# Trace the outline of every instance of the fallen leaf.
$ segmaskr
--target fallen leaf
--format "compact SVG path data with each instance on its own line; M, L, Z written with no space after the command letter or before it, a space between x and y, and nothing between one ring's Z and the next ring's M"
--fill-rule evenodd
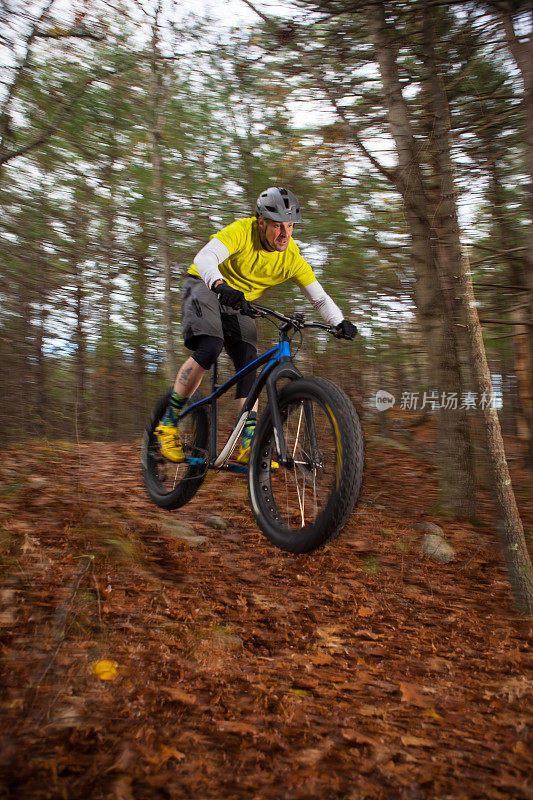
M257 729L250 724L238 721L222 721L218 726L222 732L239 734L244 736L257 734Z
M317 748L309 748L302 751L296 755L296 759L301 763L310 766L314 765L323 757L324 753L321 749Z
M188 693L176 687L159 687L160 691L164 692L172 700L181 703L181 704L191 706L196 705L197 701L196 696Z
M43 487L49 484L48 480L42 477L35 475L27 477L27 483L34 489L44 488Z
M368 630L358 630L353 633L354 638L355 637L367 639L375 641L383 636Z
M352 540L349 545L358 553L376 553L376 548L371 543L365 540Z
M133 800L133 796L131 788L131 784L132 780L131 776L123 774L117 778L112 787L112 796L113 800Z
M329 654L324 652L320 652L309 656L309 661L316 665L323 665L330 664L334 662L334 658Z
M373 679L368 683L380 689L386 693L393 693L397 691L397 686L390 682L377 679Z
M426 661L426 665L431 671L440 672L450 671L451 664L448 660L438 657L429 657Z
M344 645L343 639L339 635L343 629L341 625L331 625L317 628L316 632L322 641L322 645L328 648L336 650L343 649Z
M14 609L9 608L0 612L0 627L8 627L14 625L16 621L16 614Z
M427 703L415 685L409 683L401 682L399 686L402 702L419 707L426 707Z
M363 716L370 717L382 717L384 714L384 710L378 706L364 705L356 709L356 713Z
M127 772L131 766L136 757L134 751L126 744L115 762L106 770L106 773L113 771L122 772Z
M307 692L305 690L296 688L291 688L287 691L291 694L299 697L304 698L307 696Z
M341 730L341 734L346 741L350 742L354 742L358 744L365 744L370 746L374 746L376 744L376 740L362 733L358 730L349 728L345 728Z
M501 685L497 694L505 698L510 702L520 699L524 696L533 692L533 680L529 679L523 675L512 677L509 681Z
M373 675L369 671L363 670L357 670L354 675L354 680L348 681L344 681L335 685L339 687L338 688L347 690L358 691L362 689L362 685L374 683L375 680Z
M173 747L168 747L164 744L161 748L160 752L150 756L145 756L146 760L156 765L158 770L172 758L179 762L183 761L186 757L184 753Z
M412 746L428 748L432 748L436 746L434 742L428 739L423 738L410 735L405 735L401 737L402 744L406 747Z
M107 681L113 680L117 677L118 671L118 662L111 660L103 659L96 662L91 665L91 671L96 678Z
M22 551L25 555L28 551L32 552L40 548L40 543L38 539L27 534L24 537L22 548Z
M54 726L60 728L75 728L80 726L83 720L81 713L83 705L83 700L80 698L76 698L72 697L68 702L58 708L54 714L53 721Z
M16 534L30 534L34 532L35 526L21 520L7 520L3 522L3 526L9 531Z

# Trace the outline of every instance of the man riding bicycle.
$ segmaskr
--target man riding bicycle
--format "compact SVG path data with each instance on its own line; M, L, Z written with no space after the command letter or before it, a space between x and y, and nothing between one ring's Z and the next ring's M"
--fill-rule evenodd
M250 301L256 300L269 288L291 279L298 286L327 323L336 327L338 338L353 339L357 331L355 325L345 319L341 311L317 280L310 266L301 255L292 237L294 224L303 220L296 195L286 188L270 187L261 193L257 201L255 216L235 221L211 237L209 242L198 252L184 282L181 301L182 317L182 330L185 346L193 352L178 372L166 412L156 431L162 456L173 462L183 462L184 456L178 425L179 416L188 399L199 386L203 376L216 360L224 345L238 372L257 357L257 331L255 321L246 314ZM242 442L237 459L238 463L247 465L257 417L257 407L253 408L243 429ZM255 372L250 372L236 383L236 403L239 411L255 379Z

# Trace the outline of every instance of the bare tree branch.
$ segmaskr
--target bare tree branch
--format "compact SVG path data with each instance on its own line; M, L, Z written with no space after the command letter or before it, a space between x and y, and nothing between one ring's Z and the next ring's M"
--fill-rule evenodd
M252 10L266 23L274 27L278 27L276 23L269 17L267 16L250 2L250 0L241 0Z
M65 117L69 110L73 108L88 86L104 77L108 77L128 70L130 66L126 65L120 69L100 71L83 79L74 86L74 93L59 103L55 113L51 116L47 125L33 138L25 144L20 147L9 150L2 146L2 142L0 142L0 167L4 164L36 148L45 141L57 131L59 125Z
M0 151L2 150L5 138L9 135L9 114L10 106L21 79L28 64L30 59L32 43L37 36L39 26L46 17L52 6L55 0L49 0L38 18L35 22L26 40L25 53L18 66L15 71L14 77L0 112L1 135L0 140Z
M397 172L386 167L369 151L360 138L359 133L350 121L344 111L339 105L332 91L331 86L317 71L315 66L309 63L306 52L293 43L293 47L298 51L307 64L317 82L334 108L337 114L345 124L356 146L377 170L385 177L395 185L398 185L398 176ZM270 27L276 31L281 33L280 27L276 21L266 15L261 11L249 0L241 0L251 9Z
M34 36L41 38L50 38L54 39L67 38L74 38L91 39L95 41L102 41L106 38L104 33L98 33L91 30L81 23L68 28L64 28L57 26L48 31L38 31Z

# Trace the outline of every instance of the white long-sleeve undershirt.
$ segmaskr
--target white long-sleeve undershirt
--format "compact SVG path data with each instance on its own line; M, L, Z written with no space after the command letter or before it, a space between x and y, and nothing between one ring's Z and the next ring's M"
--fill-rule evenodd
M225 280L219 269L220 263L229 257L230 253L225 244L215 237L198 252L194 259L194 263L201 277L210 289L216 280ZM338 325L345 317L340 309L326 292L317 280L301 289L312 305L327 323L331 325Z
M215 237L208 242L197 254L194 259L194 263L201 277L210 289L216 280L220 280L225 281L218 268L220 263L230 256L230 252L226 245L221 241Z
M309 301L327 323L331 325L338 325L344 319L344 315L340 309L326 292L317 280L302 289Z

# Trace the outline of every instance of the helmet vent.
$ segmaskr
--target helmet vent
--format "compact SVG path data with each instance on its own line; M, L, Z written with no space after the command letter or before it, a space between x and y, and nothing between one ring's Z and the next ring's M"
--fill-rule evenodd
M281 187L270 187L259 195L256 205L256 215L279 222L301 222L302 220L299 203L297 197L288 189Z

